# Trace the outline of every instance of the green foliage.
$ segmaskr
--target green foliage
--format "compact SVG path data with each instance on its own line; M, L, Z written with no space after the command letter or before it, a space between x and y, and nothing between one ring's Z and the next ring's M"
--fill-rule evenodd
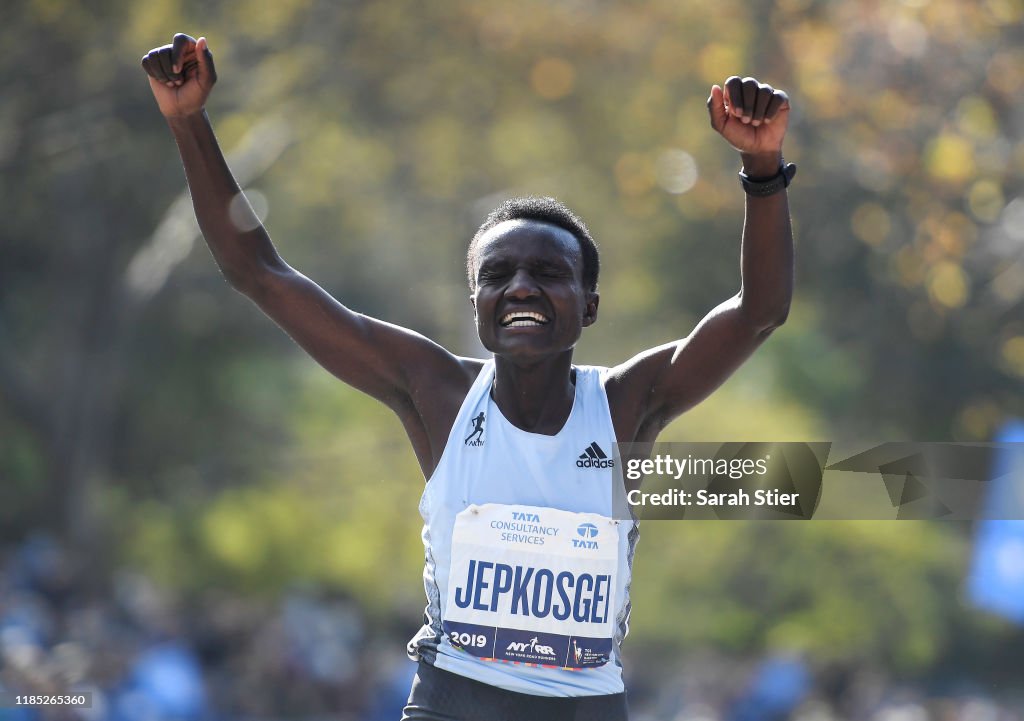
M418 604L422 591L409 580L418 577L423 557L417 506L423 483L414 458L403 439L397 419L373 401L353 393L320 370L304 373L290 409L282 410L277 420L292 433L292 444L267 467L253 473L255 483L230 487L203 502L176 500L175 505L148 503L137 513L127 559L146 568L168 586L191 592L212 586L272 596L295 582L306 581L344 589L378 612ZM396 597L393 588L406 590Z
M822 663L854 658L882 667L914 671L937 660L953 641L949 619L960 613L957 588L966 551L963 540L937 526L904 522L695 522L649 522L642 527L642 545L635 564L634 615L631 627L637 643L673 643L681 648L717 647L733 651L799 651Z

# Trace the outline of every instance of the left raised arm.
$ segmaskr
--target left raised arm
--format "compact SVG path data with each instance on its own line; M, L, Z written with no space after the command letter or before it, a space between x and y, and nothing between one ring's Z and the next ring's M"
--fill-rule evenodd
M793 241L785 185L779 191L764 195L747 193L741 252L741 291L709 312L687 338L647 350L613 369L607 386L619 441L653 441L663 427L716 390L787 317L793 286ZM715 84L707 103L712 127L741 154L744 174L756 183L775 177L782 185L782 143L787 127L790 106L786 94L752 78L732 77L725 82L725 89ZM770 192L771 185L762 187L762 192Z

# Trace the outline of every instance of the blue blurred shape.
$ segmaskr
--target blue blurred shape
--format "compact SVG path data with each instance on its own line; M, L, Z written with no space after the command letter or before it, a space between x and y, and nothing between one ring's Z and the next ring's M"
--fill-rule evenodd
M131 695L137 703L147 708L147 716L156 719L172 719L176 721L197 721L207 716L207 700L200 667L197 659L188 648L178 642L169 642L147 649L135 662L131 679Z
M393 721L402 717L403 712L417 668L416 664L407 660L401 660L392 671L370 696L369 706L361 717L359 721Z
M985 505L985 516L989 519L978 523L971 572L968 581L968 596L974 605L1007 618L1024 626L1024 520L1000 520L1009 518L1024 519L1024 422L1016 420L1005 424L996 440L1007 445L1000 448L993 469L993 475Z
M37 591L46 591L60 583L65 564L63 550L54 538L42 532L35 532L18 547L8 571L11 582L16 588Z
M798 658L781 656L768 659L761 663L747 688L737 699L727 716L732 721L775 721L787 718L798 707L810 690L812 681L808 670L803 661Z

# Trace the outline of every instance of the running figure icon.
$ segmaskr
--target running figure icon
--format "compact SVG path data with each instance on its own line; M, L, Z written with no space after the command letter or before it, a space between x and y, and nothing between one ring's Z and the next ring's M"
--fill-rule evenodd
M464 444L469 445L478 446L483 444L483 426L485 415L482 410L475 418L471 419L473 423L473 430L470 435L466 438ZM472 440L474 436L478 436L476 440Z

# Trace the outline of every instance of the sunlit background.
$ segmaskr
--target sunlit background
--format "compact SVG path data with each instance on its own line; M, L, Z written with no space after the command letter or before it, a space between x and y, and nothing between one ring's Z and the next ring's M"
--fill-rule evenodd
M436 0L168 2L12 0L0 17L0 688L27 692L91 689L95 706L80 718L124 721L396 719L414 672L403 645L421 623L420 473L396 418L324 373L222 278L198 234L175 146L153 100L138 58L179 31L208 36L221 78L207 108L233 168L284 258L356 310L416 329L461 354L478 354L464 275L465 245L488 210L509 194L555 194L584 216L603 251L601 319L579 345L577 361L605 365L687 333L706 311L736 291L743 204L738 157L709 127L705 103L711 84L749 73L788 91L794 105L785 152L800 168L790 193L798 249L798 289L789 321L716 396L666 429L663 440L991 440L1024 410L1024 4L1023 0L778 1L698 0ZM1024 715L1024 530L949 523L661 523L644 525L635 568L633 621L625 649L631 708L637 721L1008 720ZM1003 615L978 609L988 591L970 586L977 560L999 556ZM3 721L44 718L30 709L0 709Z

